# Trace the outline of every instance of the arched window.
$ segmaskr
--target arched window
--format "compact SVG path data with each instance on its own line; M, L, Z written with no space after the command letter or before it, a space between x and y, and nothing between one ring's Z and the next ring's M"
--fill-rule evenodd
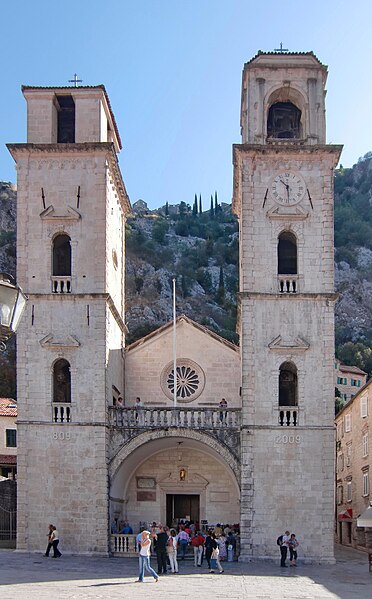
M54 238L53 245L53 276L71 276L71 241L69 236L65 234L60 234Z
M280 366L279 373L279 407L296 407L298 404L298 395L297 372L297 368L293 363L289 362L285 362Z
M70 365L68 361L64 359L58 359L55 363L53 369L53 401L60 403L71 403L71 380Z
M277 102L272 104L269 110L267 125L267 137L277 139L299 139L301 136L301 126L300 122L301 116L301 112L295 105L290 102Z
M278 274L280 275L297 274L297 242L296 238L294 234L288 231L284 231L279 235L278 242Z

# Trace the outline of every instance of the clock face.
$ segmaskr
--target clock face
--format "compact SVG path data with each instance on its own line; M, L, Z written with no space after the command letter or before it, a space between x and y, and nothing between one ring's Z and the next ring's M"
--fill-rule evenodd
M296 204L302 200L305 194L306 188L305 180L298 174L290 171L286 171L276 175L271 181L270 188L270 193L273 199L279 204L287 206Z

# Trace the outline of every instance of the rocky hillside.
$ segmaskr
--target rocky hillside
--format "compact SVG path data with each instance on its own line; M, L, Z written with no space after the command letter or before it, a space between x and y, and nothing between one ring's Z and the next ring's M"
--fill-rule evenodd
M15 276L16 263L15 242L16 205L16 195L15 186L10 183L0 182L0 272L5 271Z
M127 309L126 318L129 330L128 343L133 341L172 319L172 279L176 278L177 300L177 314L183 313L232 341L238 343L236 332L236 293L238 286L238 226L229 204L219 204L216 195L211 201L210 209L200 213L201 200L196 199L192 208L182 201L177 210L170 210L167 203L161 210L149 211L143 206L127 220ZM340 298L336 306L336 344L338 357L346 363L356 365L372 373L372 154L369 153L350 169L339 168L335 177L335 282ZM15 274L15 232L16 194L11 183L0 183L0 269ZM3 374L0 380L0 395L7 395L6 388L14 388L13 349L11 343L7 355L0 356L0 368Z

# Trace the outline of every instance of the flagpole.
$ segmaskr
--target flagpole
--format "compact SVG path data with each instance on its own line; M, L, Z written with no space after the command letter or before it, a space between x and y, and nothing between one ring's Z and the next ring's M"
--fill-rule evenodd
M173 361L174 383L174 407L177 408L177 376L176 365L177 367L176 360L176 280L177 279L173 278Z

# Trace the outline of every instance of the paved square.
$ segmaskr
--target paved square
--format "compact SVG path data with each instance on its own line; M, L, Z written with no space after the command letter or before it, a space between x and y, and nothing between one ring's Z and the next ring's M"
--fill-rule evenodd
M224 574L209 574L204 563L202 568L195 568L191 562L180 562L180 574L162 576L158 584L147 575L143 584L135 584L138 573L138 560L134 558L127 559L72 556L63 555L61 559L43 558L41 554L24 554L6 550L0 551L0 599L139 599L150 594L153 598L177 597L181 599L197 599L201 598L226 599L372 599L372 573L368 572L367 555L348 548L336 548L337 563L333 566L301 565L301 559L297 568L280 569L278 556L278 563L226 563ZM153 557L152 566L156 565Z

